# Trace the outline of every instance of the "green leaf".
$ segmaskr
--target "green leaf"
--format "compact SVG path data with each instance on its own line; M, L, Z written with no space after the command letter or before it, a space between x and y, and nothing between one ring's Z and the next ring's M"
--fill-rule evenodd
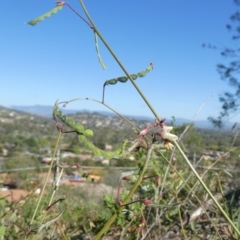
M32 26L34 26L39 22L43 21L46 17L50 17L52 14L56 14L56 13L63 8L61 7L63 6L59 5L57 6L50 11L32 20L27 23L28 24Z
M102 60L101 56L100 55L98 44L98 36L96 32L94 30L94 36L96 49L98 57L99 63L100 61L102 68L103 66L104 71L106 68L106 66Z

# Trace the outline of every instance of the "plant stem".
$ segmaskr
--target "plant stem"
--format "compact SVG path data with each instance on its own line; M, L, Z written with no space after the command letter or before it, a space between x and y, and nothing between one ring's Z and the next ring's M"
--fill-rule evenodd
M132 196L140 184L141 182L148 165L148 163L151 158L152 153L154 148L154 145L152 145L150 149L148 151L147 158L145 161L144 165L138 178L134 184L128 195L124 201L123 201L122 205L126 205L129 201ZM105 225L101 230L94 238L94 240L96 240L100 239L103 234L106 233L109 228L124 208L126 206L120 206L116 213L109 219Z
M138 132L140 132L140 129L132 122L121 114L108 105L107 104L95 99L89 98L76 98L71 100L70 100L66 102L63 103L67 104L65 103L69 104L71 102L79 100L84 100L96 102L103 105L107 108L113 112L125 121L130 125ZM60 104L63 102L58 103Z
M83 0L79 0L82 7L94 30L107 48L126 75L130 80L133 85L145 102L154 115L158 120L161 120L158 115L155 111L142 92L132 78L128 72L117 57L113 51L102 36L91 19L83 3ZM217 201L212 194L194 168L187 158L186 156L176 141L174 141L174 142L176 146L194 174L198 179L201 184L219 209L230 224L240 237L240 232ZM98 240L108 229L114 221L122 209L124 207L120 207L118 211L111 217L104 227L98 234L94 239L94 240ZM142 177L146 169L145 168L149 159L149 154L148 157L145 163L144 168L141 172L138 179L134 185L126 199L125 198L124 204L126 204L133 194L140 183L142 179ZM151 148L151 153L153 149L153 145Z
M42 190L40 196L38 200L37 205L36 207L30 223L30 225L32 225L37 212L41 201L43 197L44 192L47 185L47 183L49 179L51 171L56 153L60 139L62 133L61 132L60 130L59 132L56 144L54 150L52 157L52 160L50 165L49 168L47 176Z
M154 115L159 121L161 120L160 118L145 96L137 85L128 72L118 58L110 47L101 34L98 30L90 17L90 16L87 11L83 2L83 0L79 0L82 7L86 15L92 26L94 30L102 41L113 57L119 65L123 71L130 80L133 85L138 92L142 98Z
M240 232L239 230L232 221L215 198L211 192L205 184L190 162L180 147L176 141L174 141L175 145L181 154L192 171L199 181L200 183L213 201L217 207L221 212L232 227L235 230L239 237L240 237Z

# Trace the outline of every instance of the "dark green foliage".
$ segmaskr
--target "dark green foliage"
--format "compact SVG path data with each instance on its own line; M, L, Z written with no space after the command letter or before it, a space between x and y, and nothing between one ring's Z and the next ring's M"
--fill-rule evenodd
M222 104L222 110L217 118L211 116L209 119L215 126L220 127L224 126L224 121L235 113L239 111L240 101L240 83L239 79L240 61L239 56L240 50L238 46L240 38L240 16L239 11L236 11L230 18L231 23L226 25L226 27L232 35L232 40L236 43L230 47L221 47L220 50L221 55L227 58L227 63L223 64L217 64L217 70L220 75L221 79L225 81L233 88L234 92L224 92L219 98L219 100ZM235 0L236 7L239 8L239 0ZM220 49L214 46L210 45L207 47L214 49ZM203 46L205 47L205 43Z

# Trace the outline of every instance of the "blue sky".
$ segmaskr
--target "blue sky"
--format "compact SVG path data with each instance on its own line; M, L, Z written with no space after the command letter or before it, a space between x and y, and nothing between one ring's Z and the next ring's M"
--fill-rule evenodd
M155 69L143 78L137 78L137 83L161 118L168 118L172 116L190 119L199 108L214 92L223 91L231 89L225 82L221 81L216 69L216 64L226 62L218 51L202 48L203 43L210 43L222 47L232 45L231 35L224 26L229 22L229 18L237 9L232 0L129 0L85 0L85 4L95 24L130 73L137 73L147 67L152 61ZM56 14L33 27L24 23L54 8L56 3L52 0L2 0L0 10L0 28L1 32L0 43L0 81L1 85L0 104L4 106L21 105L53 105L56 100L68 100L78 97L87 97L101 100L102 94L102 86L106 80L125 75L121 70L103 44L99 41L100 52L107 69L103 70L98 61L95 47L93 31L66 6ZM121 113L142 116L153 116L130 82L106 87L105 102ZM198 115L197 119L205 119L210 116L217 116L221 107L216 94L205 106ZM108 110L101 105L86 101L78 101L68 106L69 109ZM71 0L67 2L83 16L84 14L78 0Z

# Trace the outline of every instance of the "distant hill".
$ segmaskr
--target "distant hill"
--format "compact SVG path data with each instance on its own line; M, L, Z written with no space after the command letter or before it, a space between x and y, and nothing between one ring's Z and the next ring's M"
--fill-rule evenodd
M32 106L19 106L15 105L10 107L12 108L12 109L40 116L45 117L51 118L52 116L53 106L36 105ZM79 110L69 109L65 109L64 112L66 114L87 113L95 113L93 112L106 116L111 116L109 117L115 116L115 114L111 112L105 111L89 111L85 109ZM213 127L211 123L207 120L195 120L194 123L195 127L206 129L213 129ZM126 115L126 117L137 120L142 121L154 121L154 118L143 116L134 116ZM176 120L175 124L177 125L181 125L190 123L190 120L182 118L176 118ZM231 129L234 123L230 122L229 122L225 124L224 129ZM170 121L172 119L166 119Z
M32 106L21 106L13 105L15 106L11 106L11 109L36 115L44 117L52 117L53 107L53 106L34 105ZM73 114L77 112L74 110L69 110L67 108L65 112L68 114Z
M20 106L14 105L10 107L12 108L12 109L40 116L47 117L52 117L53 107L53 106L36 105L32 106ZM102 115L111 117L113 116L117 116L114 113L106 111L90 111L85 109L79 110L68 109L64 109L64 113L67 114L86 113L93 113L95 112ZM154 118L143 116L132 116L128 115L126 117L138 120L147 121L153 121L154 119Z

